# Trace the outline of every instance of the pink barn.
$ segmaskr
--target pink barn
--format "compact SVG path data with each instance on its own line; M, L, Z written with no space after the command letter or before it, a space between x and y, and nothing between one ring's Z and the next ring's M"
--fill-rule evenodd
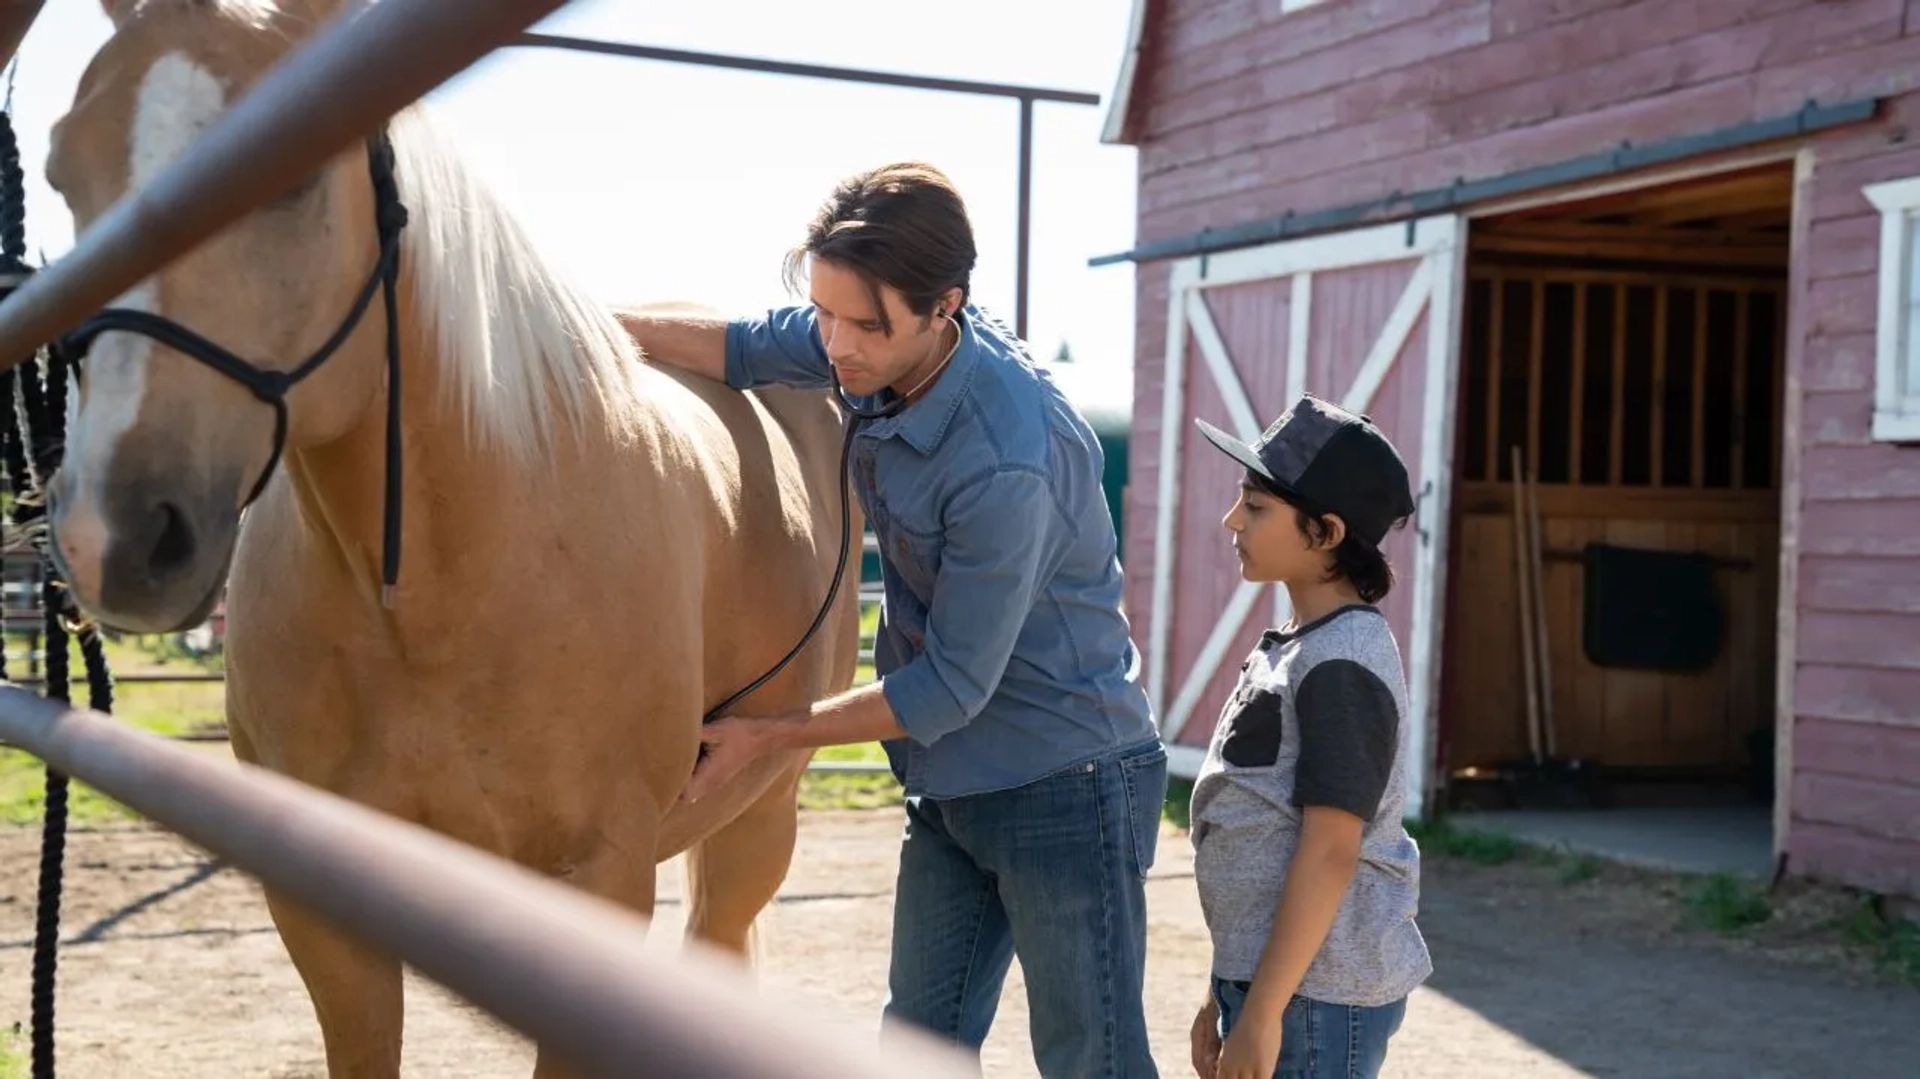
M1609 789L1654 802L1718 786L1772 807L1772 849L1789 871L1898 896L1920 896L1920 455L1920 227L1920 1L1868 0L1137 0L1105 139L1139 149L1137 247L1094 262L1136 264L1138 347L1126 543L1130 609L1178 772L1196 766L1240 653L1285 597L1240 583L1218 524L1236 479L1232 464L1193 435L1192 416L1251 434L1297 392L1311 390L1365 410L1397 440L1415 476L1418 516L1390 545L1400 582L1386 605L1400 637L1416 714L1414 800L1426 813L1461 802L1478 777L1529 754L1529 670L1540 672L1555 755L1600 765ZM1520 592L1531 545L1515 539L1530 500L1540 517L1539 631ZM1538 483L1533 499L1516 497L1514 460Z

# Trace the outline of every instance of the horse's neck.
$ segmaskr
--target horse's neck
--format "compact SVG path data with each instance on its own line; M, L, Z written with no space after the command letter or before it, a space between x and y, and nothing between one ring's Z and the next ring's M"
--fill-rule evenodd
M497 509L520 484L509 463L468 447L461 418L442 384L444 374L431 338L411 316L403 287L401 349L401 470L400 589L432 587L447 573L447 554L482 543L502 526ZM379 597L385 524L388 442L386 432L388 389L383 380L347 433L326 443L287 453L288 481L301 528L311 542L298 545L307 557L322 559L350 576L361 600ZM382 341L385 329L370 324L363 332Z

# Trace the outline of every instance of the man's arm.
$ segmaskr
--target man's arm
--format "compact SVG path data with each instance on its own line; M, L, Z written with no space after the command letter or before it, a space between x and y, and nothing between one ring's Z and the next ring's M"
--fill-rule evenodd
M1287 870L1274 922L1247 998L1247 1015L1277 1028L1285 1008L1324 943L1357 868L1365 824L1376 811L1390 779L1398 740L1399 710L1390 690L1373 672L1357 662L1341 659L1315 664L1294 695L1301 742L1293 800L1303 811L1301 838Z
M927 746L969 722L985 705L998 686L1037 592L1060 558L1067 523L1059 513L1045 476L1027 468L999 469L966 485L950 500L944 514L945 544L929 610L924 650L908 664L884 677L880 686L901 728L919 743Z
M926 746L966 724L980 711L999 683L1040 582L1058 561L1060 531L1065 528L1044 478L1028 469L994 472L965 486L945 509L946 544L930 607L926 649L911 662L880 681L769 720L725 718L705 729L702 742L708 751L681 796L695 802L735 775L745 762L769 751L912 738Z
M774 384L820 389L830 385L830 368L816 328L811 305L773 309L762 316L731 319L709 309L679 303L620 308L613 313L650 359L697 373L741 390Z
M697 373L715 381L724 381L727 318L719 312L693 305L668 303L615 309L613 313L622 326L651 360Z

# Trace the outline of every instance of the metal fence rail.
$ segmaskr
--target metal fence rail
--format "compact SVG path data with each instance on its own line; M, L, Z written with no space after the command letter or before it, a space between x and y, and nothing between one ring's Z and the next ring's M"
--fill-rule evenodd
M696 947L670 960L643 949L648 922L636 914L434 833L259 768L215 761L91 711L70 709L15 687L0 687L0 738L139 811L418 970L543 1045L561 1048L576 1065L593 1075L839 1079L960 1076L968 1073L951 1051L919 1037L877 1043L872 1034L823 1023L786 1002L777 1006L757 993L731 963Z

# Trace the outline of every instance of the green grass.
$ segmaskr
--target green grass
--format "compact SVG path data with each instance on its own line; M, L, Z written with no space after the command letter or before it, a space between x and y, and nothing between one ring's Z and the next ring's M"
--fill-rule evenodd
M1867 951L1881 969L1915 987L1920 989L1920 922L1912 921L1887 922L1874 912L1869 898L1862 897L1858 906L1842 926L1843 934L1850 943Z
M870 774L808 774L802 779L799 794L800 808L811 810L844 809L876 809L901 804L902 788L890 772L882 771ZM815 760L885 763L885 752L877 741L852 745L824 747L815 752Z
M218 683L184 684L118 683L112 711L117 719L139 729L171 737L224 723L223 686ZM0 823L16 825L36 824L42 819L45 801L45 772L41 762L21 750L0 750ZM117 677L136 672L207 670L207 664L178 652L168 637L111 639L106 646L109 668ZM69 823L82 826L136 819L131 810L84 784L74 783L69 786ZM88 703L84 669L76 646L71 659L71 695L78 704ZM22 634L9 642L9 670L16 675L26 674L20 659L29 645Z
M1522 846L1509 836L1480 830L1457 828L1443 818L1430 823L1408 822L1408 831L1420 846L1423 855L1448 857L1484 865L1499 865L1513 860L1522 854Z
M0 1029L0 1079L27 1079L29 1072L29 1057L25 1033L20 1024L16 1023L7 1028Z
M1685 900L1689 920L1692 924L1725 933L1734 932L1767 921L1773 914L1772 905L1763 886L1755 882L1745 881L1725 873L1715 873L1702 878L1688 893Z

